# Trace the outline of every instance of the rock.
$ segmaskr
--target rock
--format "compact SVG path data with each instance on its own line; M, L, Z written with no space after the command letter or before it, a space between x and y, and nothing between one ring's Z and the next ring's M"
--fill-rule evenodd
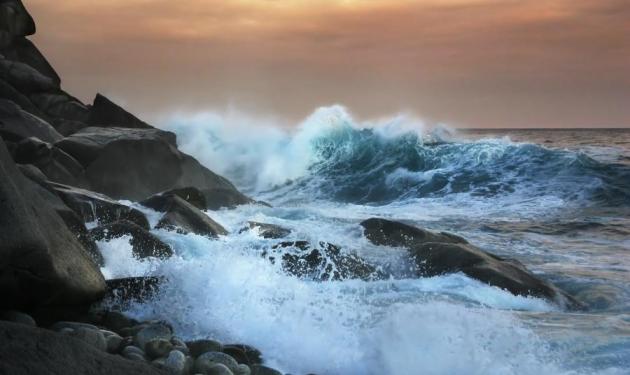
M65 329L72 329L73 331L82 328L92 330L98 330L98 327L92 324L79 322L64 321L60 321L53 324L50 329L57 332L60 332Z
M90 125L104 127L113 126L127 128L138 128L151 129L152 127L131 114L99 93L96 96L91 107L89 117L87 121Z
M55 142L63 138L52 126L42 119L29 113L13 102L5 99L0 99L0 136L6 140L16 142L29 137L36 137L47 142Z
M175 374L183 374L186 366L186 356L182 353L178 351L173 350L169 354L164 363L165 367L166 367Z
M34 137L29 137L19 142L14 152L14 159L17 163L24 164L31 164L37 167L46 176L48 180L59 183L81 187L85 187L87 183L85 179L85 170L75 159L63 151L51 144Z
M18 308L48 305L75 305L88 304L99 299L105 293L105 284L102 274L75 236L69 231L63 220L55 211L36 191L40 187L22 175L8 154L4 142L0 141L0 170L3 177L0 181L0 273L2 277L0 281L0 294L4 297L0 302L1 307Z
M362 222L361 225L364 229L364 235L374 244L383 246L402 247L417 245L429 242L452 243L460 243L464 244L469 243L463 238L446 232L436 233L398 222L382 219L372 218Z
M4 320L10 322L22 324L33 327L36 327L37 325L36 321L29 315L18 311L12 310L9 310L0 312L0 320Z
M156 324L151 324L144 328L139 331L134 337L134 344L140 348L146 351L146 346L148 342L161 339L168 341L170 340L173 334L171 327L163 323L154 323Z
M122 349L121 354L126 357L130 355L135 355L139 356L144 360L145 356L146 356L144 351L140 348L136 346L132 345L127 345L129 346L126 346Z
M141 302L149 300L158 294L160 285L163 281L163 278L159 277L129 277L131 278L111 279L106 281L107 289L105 299L117 301L119 304L124 305L131 302Z
M257 222L248 222L248 227L244 228L240 231L241 233L248 230L256 229L261 237L268 239L278 239L283 238L287 236L291 233L291 230L274 224L261 223Z
M459 236L443 233L438 234L403 224L379 219L371 219L360 224L366 228L366 237L375 244L402 247L406 247L417 266L417 275L421 277L429 277L449 273L461 272L472 278L493 286L506 290L516 295L533 296L547 299L572 308L581 308L581 304L575 299L551 284L533 275L519 262L502 258L484 251L470 244Z
M60 79L58 75L44 56L31 41L25 38L19 38L14 40L10 48L2 50L3 55L8 59L24 63L34 68L43 75L51 78L58 88L60 85Z
M155 129L137 129L110 127L106 128L90 127L81 130L57 143L58 146L76 159L86 168L86 174L92 189L117 199L127 199L137 201L164 191L177 188L194 187L203 193L208 208L215 209L253 202L241 193L226 179L211 172L193 158L177 150L175 134Z
M67 137L79 131L90 126L80 121L59 118L51 120L51 125L63 136Z
M107 311L102 318L101 323L102 325L115 332L120 333L120 329L131 327L138 324L136 320L128 317L120 312L114 311Z
M40 169L35 166L31 164L18 164L17 166L21 173L26 177L37 184L43 187L47 186L46 182L47 178Z
M10 101L16 104L20 107L25 111L42 119L46 116L30 101L30 99L23 94L18 91L6 81L0 80L0 98Z
M86 222L97 221L101 224L108 224L123 220L129 221L147 230L149 229L149 223L145 216L138 210L119 203L104 195L90 191L66 185L55 183L51 183L52 188L68 207L77 213Z
M90 230L90 234L96 241L107 240L124 236L131 236L130 244L132 245L134 256L141 259L149 257L155 257L163 259L170 258L173 254L172 249L158 238L144 229L133 223L128 221L118 221L113 223L100 226Z
M282 375L282 373L276 370L266 366L260 365L255 365L251 366L251 375Z
M107 341L101 331L97 329L91 329L83 327L79 327L72 332L70 336L81 340L85 343L101 351L107 351L108 346Z
M184 187L170 190L166 192L159 194L163 196L173 195L177 196L181 198L195 207L201 210L206 210L207 206L205 197L202 192L198 189L194 187Z
M196 358L203 354L207 352L220 352L224 349L221 343L217 341L208 339L201 339L203 340L198 340L187 342L186 341L186 345L189 349L192 356Z
M166 356L170 353L173 348L173 344L169 340L163 339L155 339L150 341L145 344L145 351L148 356L153 359Z
M224 228L198 209L178 196L172 195L156 195L140 203L143 205L152 209L165 213L155 228L162 228L172 230L176 230L181 233L193 233L213 237L218 237L218 235L226 235L227 231Z
M206 369L204 370L203 374L208 375L234 375L234 374L228 367L223 364L217 363L219 364L214 364L210 366Z
M24 63L16 61L0 58L0 79L5 81L21 93L26 94L30 93L56 90L57 87L51 78L43 75L39 71Z
M222 351L227 354L234 358L239 364L244 364L250 366L257 364L262 364L262 353L257 349L253 347L247 345L239 344L232 344L230 345L225 345Z
M36 30L35 24L33 19L20 0L5 0L0 3L0 48L3 48L11 44L15 38L22 37L34 34Z
M107 352L112 354L116 354L120 352L123 341L122 337L116 334L112 335L110 335L106 337L106 342Z
M220 352L207 352L202 354L196 358L194 367L194 371L207 374L209 370L213 365L220 364L225 365L229 370L233 372L238 369L238 364L235 359L228 355L224 353Z
M94 375L117 374L152 375L168 374L143 362L131 362L119 356L113 356L84 343L79 340L44 329L6 322L0 322L0 374L71 374Z
M43 113L50 118L60 118L68 120L85 122L89 114L89 109L77 99L62 91L59 90L54 92L41 93L31 94L29 97L30 101Z
M289 274L302 278L307 278L320 281L350 279L356 279L371 280L383 278L383 276L375 267L370 265L356 255L343 253L339 247L325 242L320 242L318 248L314 248L307 241L297 241L295 242L283 242L272 247L272 251L263 253L272 263L276 262L276 257L280 257L283 270Z
M251 374L251 370L249 366L245 364L239 364L239 365L236 372L233 374L238 375L249 375Z

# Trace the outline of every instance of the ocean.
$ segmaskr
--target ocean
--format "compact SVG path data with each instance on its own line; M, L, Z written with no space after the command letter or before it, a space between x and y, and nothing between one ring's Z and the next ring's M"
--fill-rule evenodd
M161 126L177 133L180 148L235 183L245 193L272 206L250 205L207 213L231 233L217 240L154 229L153 233L172 246L177 255L166 261L133 259L127 237L99 243L106 261L103 271L107 277L163 275L169 278L157 299L129 307L129 313L141 319L166 319L188 339L214 337L223 342L246 343L261 349L268 364L291 374L576 374L630 374L630 129L538 130L456 130L444 126L428 127L404 116L370 123L355 121L342 106L321 108L298 126L288 129L244 118L233 121L215 114L167 118ZM538 298L517 296L456 273L427 278L411 278L405 250L375 246L364 237L359 222L373 216L403 221L428 229L456 233L489 252L518 260L536 275L559 286L587 305L586 311L575 312ZM388 280L372 281L350 280L322 282L289 276L261 255L279 240L263 239L254 231L240 231L250 221L277 224L292 230L289 239L334 243L347 252L355 253L392 275ZM155 225L160 215L133 202L124 202L144 211Z

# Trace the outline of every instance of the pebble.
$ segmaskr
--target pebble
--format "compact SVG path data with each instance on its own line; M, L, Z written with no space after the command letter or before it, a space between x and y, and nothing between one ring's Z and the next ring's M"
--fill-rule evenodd
M186 345L189 349L192 356L196 358L202 354L209 352L223 352L223 345L219 342L214 340L206 339L202 340L198 340L187 342Z
M140 356L144 358L145 354L143 350L135 346L131 345L123 348L121 354L126 357L128 357L128 355L135 354Z
M170 341L172 334L172 329L164 323L154 323L148 325L140 330L134 337L134 344L142 349L145 349L145 345L150 341L157 339L162 339Z
M218 363L211 366L203 373L206 375L234 375L234 373L226 366L222 364Z
M150 341L145 344L145 351L147 355L151 358L157 358L167 356L173 348L173 344L169 340L163 339L155 339Z
M230 356L224 353L220 352L208 352L199 356L195 361L194 367L195 371L203 373L208 371L209 368L216 364L222 364L226 366L232 373L238 369L238 364L236 360Z
M110 335L106 337L107 347L107 352L113 354L118 353L121 349L123 342L123 338L116 334L112 335Z
M179 351L173 350L169 354L164 363L164 365L176 374L183 374L186 364L186 358L184 354Z
M235 372L233 373L236 375L249 375L251 374L251 370L249 366L245 364L239 364Z

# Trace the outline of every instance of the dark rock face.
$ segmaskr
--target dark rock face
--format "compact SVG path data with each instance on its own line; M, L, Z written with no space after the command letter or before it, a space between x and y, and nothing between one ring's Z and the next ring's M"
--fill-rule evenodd
M21 93L28 94L38 92L43 92L56 90L57 87L53 79L42 74L37 70L29 65L21 62L0 58L0 79L5 81Z
M7 152L4 143L0 141L0 173L3 177L0 182L0 290L3 297L0 303L6 307L30 307L40 305L68 305L88 303L101 297L105 290L105 283L98 268L74 235L70 232L62 219L49 204L36 191L38 186L21 174Z
M170 190L161 194L162 195L175 195L181 198L197 208L201 210L206 210L207 208L206 198L200 190L194 187L184 187Z
M32 137L23 140L17 144L16 150L14 152L14 159L17 163L24 164L31 164L39 168L50 181L81 187L85 187L87 185L84 168L73 158L65 152L49 143L44 142L36 138Z
M240 231L241 233L252 229L257 229L261 237L268 239L278 239L283 238L287 236L291 233L291 230L274 224L261 223L257 222L248 222L248 227L244 228Z
M302 278L307 278L320 281L351 279L373 280L384 277L378 270L354 254L344 254L339 247L325 242L320 242L318 247L314 247L306 241L297 241L295 242L283 242L273 247L271 251L263 253L273 264L279 257L283 270L289 274Z
M78 121L85 121L89 114L89 109L77 99L62 91L60 90L53 92L43 92L30 95L30 99L37 108L48 117L53 118L59 118Z
M93 102L87 122L91 125L103 127L107 127L111 126L129 128L138 128L151 129L152 127L131 114L101 94L97 94Z
M142 302L152 298L158 294L160 285L165 279L158 277L129 277L131 278L112 279L106 281L107 287L105 299L116 301L118 304L123 305L130 302Z
M400 223L379 219L370 219L360 223L365 229L365 236L374 244L401 247L406 247L417 265L417 272L419 277L427 277L450 273L462 272L468 276L490 285L504 289L516 295L533 296L547 299L574 308L581 307L579 302L561 290L531 274L519 261L504 259L475 247L460 237L446 233L435 233Z
M0 136L6 140L16 142L29 137L35 137L47 142L55 142L63 138L52 126L45 121L25 111L16 104L8 100L0 99Z
M34 34L36 30L34 20L25 8L20 0L3 0L0 4L0 47L3 47L12 43L15 38L19 37L23 37Z
M37 374L73 374L96 375L121 375L128 374L149 375L168 374L168 372L156 368L145 362L130 361L120 356L112 355L98 349L93 345L86 344L85 338L74 337L39 328L18 324L0 321L0 373L20 375Z
M172 230L176 230L181 233L192 233L212 237L216 237L219 235L225 235L228 233L224 228L198 209L178 196L170 194L168 195L156 195L140 203L152 209L165 213L161 220L157 224L156 228L162 228Z
M51 78L57 87L58 89L60 85L60 78L56 72L47 60L34 44L29 40L25 38L19 38L14 40L10 47L3 50L4 58L24 63L34 68L45 76Z
M173 255L172 249L158 238L141 227L129 221L118 221L113 223L104 225L90 230L91 237L98 241L103 240L108 240L121 237L126 235L131 237L131 244L133 248L133 254L137 257L141 259L149 257L167 258Z
M90 191L65 185L55 183L51 183L50 185L67 206L78 214L86 222L97 221L101 224L107 224L122 220L127 220L137 225L146 230L150 229L148 221L144 215L140 211L121 204L104 195Z

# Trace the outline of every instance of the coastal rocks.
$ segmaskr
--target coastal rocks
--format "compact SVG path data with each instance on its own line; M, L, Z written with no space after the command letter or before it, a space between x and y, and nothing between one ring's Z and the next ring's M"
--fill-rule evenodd
M95 98L92 105L87 123L94 126L105 127L114 126L128 128L141 128L148 129L152 127L131 114L99 93Z
M165 324L161 323L157 323L148 325L140 330L134 337L134 344L145 351L147 350L146 345L150 342L157 340L164 340L168 341L172 338L173 334L171 327Z
M271 251L263 253L272 263L276 263L276 258L280 258L282 268L287 273L302 278L307 278L320 281L351 279L373 280L384 277L377 269L354 254L345 253L338 247L329 243L320 242L316 248L306 241L297 241L295 242L283 242L272 247Z
M227 231L224 228L194 206L178 196L170 194L164 195L157 195L141 202L141 204L152 209L165 213L158 223L156 228L162 228L170 230L175 230L181 233L192 233L215 238L221 235L226 235Z
M181 198L187 202L194 206L200 210L207 210L207 205L205 197L202 192L198 189L194 187L185 187L183 188L176 188L160 194L161 196L175 195Z
M223 347L221 343L214 340L202 339L203 340L198 340L187 342L185 343L193 357L197 357L204 353L209 352L219 352L223 351Z
M234 358L239 364L244 364L250 367L257 364L262 364L262 353L257 349L253 347L247 345L239 344L232 344L230 345L225 345L222 351L227 354Z
M4 49L0 49L5 58L27 64L37 70L43 75L52 79L58 89L60 85L60 78L54 69L43 55L31 41L23 37L15 39L9 47Z
M291 230L278 225L272 224L262 223L249 221L246 228L241 229L240 233L250 230L257 230L260 236L266 239L278 239L286 237L291 233Z
M114 301L120 305L125 305L131 302L141 302L146 301L156 296L159 291L160 284L165 280L160 277L128 277L130 278L112 279L106 281L106 294L104 299Z
M170 257L174 254L171 248L157 237L136 224L125 220L106 224L90 230L90 234L94 240L98 241L105 240L127 236L131 237L130 243L132 246L134 256L140 259L151 257L165 259Z
M577 301L563 291L531 274L523 265L516 261L505 259L476 248L460 237L445 233L435 233L406 225L381 219L370 219L360 224L365 228L366 237L375 244L391 246L406 247L417 266L417 274L421 277L429 277L449 273L461 272L472 278L508 291L515 295L532 296L543 298L574 308L582 307Z
M24 110L19 106L13 102L5 99L0 99L0 136L6 140L14 142L18 142L23 139L31 137L36 137L46 142L55 142L63 138L50 124L38 117Z
M50 118L59 118L77 121L85 121L89 113L89 109L82 102L61 90L53 92L43 92L30 95L29 97L32 103L43 113Z
M33 19L20 0L5 0L0 5L0 48L3 48L12 43L16 37L23 37L34 34L36 30L35 24Z
M36 185L21 174L7 152L4 142L0 141L0 167L3 177L0 181L0 256L0 291L3 296L0 305L7 307L41 306L55 304L68 305L89 303L101 297L105 290L105 284L99 269L73 234L69 231L61 217L54 210L36 191Z
M115 374L154 375L168 374L168 372L153 367L146 363L129 361L120 356L114 356L91 345L86 345L85 341L68 334L62 334L40 328L0 321L0 373L7 374L79 374L92 375Z
M42 74L37 70L25 63L10 60L0 57L0 79L5 81L21 93L26 94L30 93L56 90L57 87L52 78L46 76Z
M197 357L194 364L194 370L198 373L207 374L211 373L213 367L218 364L224 365L227 368L233 373L238 371L238 363L235 359L228 355L224 353L220 352L207 352Z

